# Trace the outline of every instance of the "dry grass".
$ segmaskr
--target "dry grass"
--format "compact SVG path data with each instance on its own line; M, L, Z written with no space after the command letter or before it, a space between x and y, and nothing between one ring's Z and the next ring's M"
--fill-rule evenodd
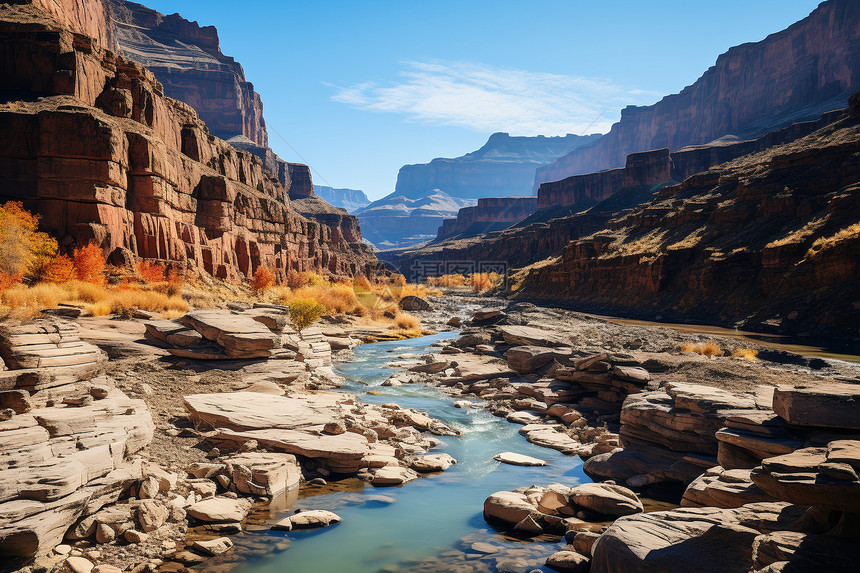
M394 322L396 328L403 330L420 330L420 321L414 316L404 312L402 312L395 315Z
M754 349L744 348L738 348L732 352L731 357L751 361L756 361L757 357L758 351Z
M828 237L820 237L813 242L806 255L806 258L810 258L825 250L833 247L839 243L860 238L860 221L847 227Z
M156 312L169 316L174 316L188 311L189 307L182 298L158 290L135 287L107 287L81 281L70 281L62 284L52 283L40 283L31 287L17 285L0 293L0 315L11 318L24 319L38 315L42 309L55 307L61 304L82 307L94 315L99 316L115 313L128 315L135 309Z
M696 343L686 342L681 345L680 350L686 353L690 352L702 355L711 358L724 355L724 352L716 343L712 342Z

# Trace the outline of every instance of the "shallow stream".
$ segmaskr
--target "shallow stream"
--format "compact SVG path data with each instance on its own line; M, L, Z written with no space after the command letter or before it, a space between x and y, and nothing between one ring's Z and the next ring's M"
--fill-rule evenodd
M349 380L344 389L354 392L363 401L375 403L396 403L404 407L417 408L463 432L461 437L442 437L444 444L432 451L449 453L459 462L443 473L430 474L397 488L378 488L353 480L340 484L345 491L300 498L292 509L330 509L344 519L336 526L310 532L256 532L248 535L270 537L273 546L287 537L292 545L283 552L251 559L235 571L242 573L318 572L323 573L367 573L407 571L452 571L543 570L544 559L561 545L554 539L524 542L496 532L482 519L483 500L495 491L560 482L570 486L591 481L583 474L580 459L530 444L516 432L520 428L479 408L459 409L452 407L454 399L437 389L423 384L410 384L399 387L382 387L382 382L397 370L383 367L402 354L424 354L435 350L430 345L455 333L442 333L412 340L360 345L351 361L337 365L337 371ZM497 463L492 456L503 451L513 451L549 461L547 467L521 467ZM379 395L367 394L368 390L378 391Z

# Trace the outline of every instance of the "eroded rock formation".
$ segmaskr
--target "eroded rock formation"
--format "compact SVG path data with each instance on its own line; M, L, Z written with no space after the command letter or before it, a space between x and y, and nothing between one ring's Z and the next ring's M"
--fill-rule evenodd
M118 0L108 0L118 50L126 58L142 65L154 73L164 87L165 95L182 101L192 106L214 135L226 140L237 135L242 135L257 145L267 147L268 140L261 99L250 82L246 81L241 65L232 58L221 53L217 29L213 26L200 26L183 18L178 14L166 16L139 4Z
M658 191L650 201L609 221L604 230L569 244L558 261L529 273L524 292L534 298L561 299L606 312L652 314L743 324L751 328L857 338L856 324L859 308L855 286L860 276L857 226L858 196L855 190L860 174L854 157L860 147L858 117L845 110L837 119L806 137L745 156Z
M455 219L445 219L437 232L437 240L442 240L456 236L472 236L481 234L494 230L503 229L526 218L537 209L538 201L537 197L505 197L501 198L480 198L476 207L466 207L459 210Z
M42 8L41 3L17 4L4 11L0 27L0 43L8 56L1 88L10 95L0 109L0 131L11 136L3 138L2 199L22 200L27 207L41 214L43 227L67 245L95 242L118 263L136 256L178 264L225 279L237 279L250 274L264 264L284 273L287 269L322 270L344 275L371 272L376 265L375 258L354 231L350 240L327 225L303 217L291 207L287 190L256 155L238 150L213 135L190 106L165 96L162 85L148 70L110 51L110 35L88 36L87 28L71 27L100 15L104 28L110 30L97 1L65 5L59 16Z
M650 106L625 108L618 123L593 145L572 152L552 164L537 170L534 189L548 181L556 181L572 175L583 174L620 167L630 153L663 148L675 150L685 146L705 144L726 136L745 138L755 137L784 125L818 116L823 112L844 107L851 93L857 90L860 76L860 52L856 47L860 37L860 5L851 0L830 0L823 3L806 18L758 42L743 44L730 49L692 85Z

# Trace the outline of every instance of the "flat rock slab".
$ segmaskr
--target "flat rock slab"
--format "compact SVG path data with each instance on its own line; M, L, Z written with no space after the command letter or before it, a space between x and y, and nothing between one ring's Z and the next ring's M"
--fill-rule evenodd
M493 457L494 459L503 463L520 466L544 466L548 463L544 460L525 455L512 452L502 452Z
M241 522L248 514L252 506L250 501L242 499L234 499L223 497L215 497L198 502L186 508L187 514L194 518L207 523L230 523Z
M251 392L235 392L215 394L197 394L186 396L183 401L190 418L196 425L204 425L214 428L225 428L239 431L271 428L284 429L295 429L304 427L324 425L337 419L335 415L324 408L314 408L308 401L263 393Z
M505 354L509 366L518 373L527 373L532 372L544 366L555 359L562 359L571 355L573 349L560 347L552 349L540 346L516 346L508 350Z
M386 466L373 471L371 483L376 486L394 486L404 484L417 478L416 472L407 468L395 466Z
M525 326L500 326L498 329L507 344L514 346L530 346L553 347L561 347L570 345L570 339L554 332L533 327Z
M309 511L303 511L285 518L273 525L271 529L283 531L290 531L300 529L311 529L325 527L338 523L342 520L340 516L330 511L324 510L311 510Z
M239 493L275 497L281 493L295 489L299 486L301 478L301 469L294 455L281 453L247 452L230 456L224 459L228 471L231 479L231 486Z
M735 509L701 508L682 508L670 511L644 513L620 518L612 524L593 546L591 571L598 573L608 572L617 573L644 571L666 573L688 571L703 573L747 573L753 569L752 545L759 533L754 527L788 528L788 522L798 519L805 508L792 511L792 506L782 503L754 503Z
M782 418L791 424L807 426L860 430L860 385L848 384L824 384L808 387L778 387L773 393L773 410Z
M225 353L237 357L249 352L270 350L280 346L280 337L274 333L265 325L246 314L237 314L221 310L202 310L189 313L178 319L182 324L198 332L205 338L217 344L225 349Z
M251 439L256 440L261 446L277 451L302 456L316 460L330 471L338 473L354 473L367 466L363 458L371 452L365 436L350 432L338 435L330 435L289 429L269 428L267 429L251 430L239 432L227 429L220 430L210 438L214 441L222 441L238 446Z

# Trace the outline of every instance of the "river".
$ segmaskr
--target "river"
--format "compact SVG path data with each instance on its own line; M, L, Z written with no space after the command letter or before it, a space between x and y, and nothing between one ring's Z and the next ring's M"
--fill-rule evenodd
M496 571L501 560L503 569L541 570L546 557L561 546L553 538L528 543L496 532L482 519L483 500L495 491L560 482L569 486L590 481L582 471L582 460L530 444L516 432L520 428L479 408L459 409L452 407L453 399L437 389L420 383L389 388L380 385L394 370L382 367L403 353L422 354L438 350L429 345L456 333L442 333L411 340L360 345L351 361L338 364L337 371L349 380L344 388L370 403L391 403L422 410L463 432L461 437L442 437L443 445L432 452L446 452L459 462L443 473L427 475L398 488L378 488L352 480L345 484L346 491L300 498L292 509L331 509L344 519L336 526L309 532L251 532L247 535L268 536L273 546L285 537L293 543L285 551L252 559L236 570L241 573L323 572L371 573L405 571L450 571L452 567L465 571ZM492 457L503 450L517 452L549 461L547 467L523 467L501 464ZM484 553L473 550L471 544L482 541L499 548L496 552ZM367 394L370 389L380 394Z

